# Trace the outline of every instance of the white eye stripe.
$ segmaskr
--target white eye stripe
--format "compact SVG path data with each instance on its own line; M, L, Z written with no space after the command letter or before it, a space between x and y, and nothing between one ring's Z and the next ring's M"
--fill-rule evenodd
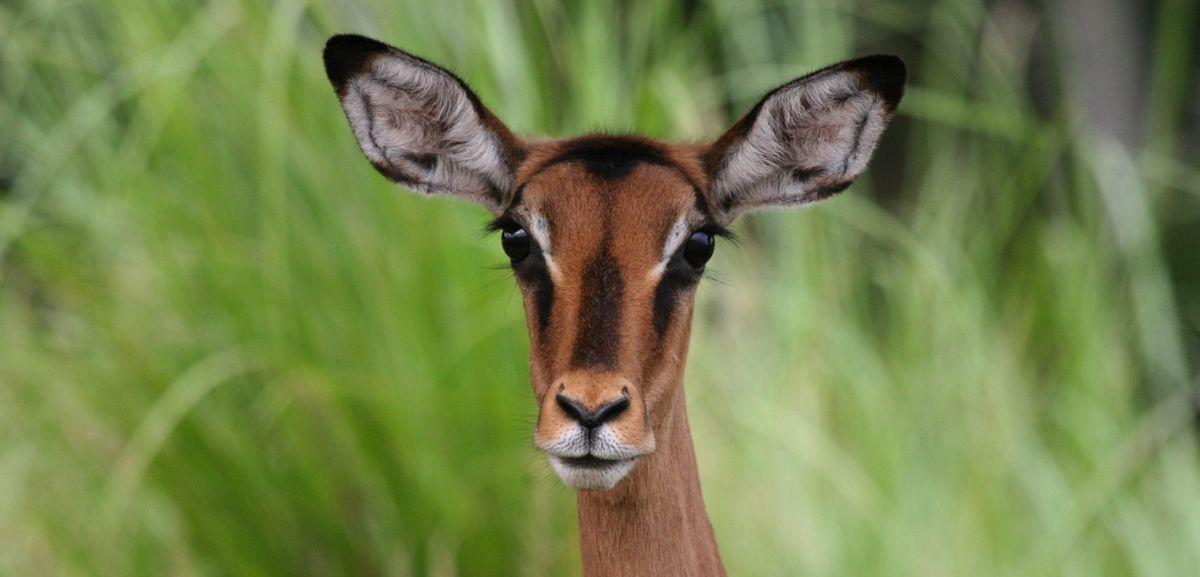
M688 215L680 215L669 231L660 256L660 262L650 272L651 277L661 275L665 269L666 264L674 253L687 240L689 229ZM543 257L551 273L552 278L557 279L559 272L553 257L553 250L547 221L539 214L530 212L529 217L529 233L534 239L542 250Z
M669 232L660 257L660 263L664 263L668 261L672 255L686 239L688 235L688 228L687 216L685 215L679 217L673 225Z
M530 225L528 232L537 242L542 251L543 258L551 275L551 280L559 280L560 272L554 260L549 229L547 221L538 214L531 212L529 218Z
M541 248L543 253L548 256L552 254L552 249L550 239L549 229L546 220L536 213L531 213L529 218L530 222L530 228L529 232L538 243Z

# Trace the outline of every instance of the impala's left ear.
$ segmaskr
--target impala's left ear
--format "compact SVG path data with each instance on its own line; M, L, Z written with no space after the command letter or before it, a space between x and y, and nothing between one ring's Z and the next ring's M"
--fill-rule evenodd
M880 55L843 62L795 80L770 92L745 116L704 152L704 164L710 178L710 197L721 221L728 222L744 211L771 206L795 206L821 200L846 189L865 168L901 98L906 78L906 66L898 57Z

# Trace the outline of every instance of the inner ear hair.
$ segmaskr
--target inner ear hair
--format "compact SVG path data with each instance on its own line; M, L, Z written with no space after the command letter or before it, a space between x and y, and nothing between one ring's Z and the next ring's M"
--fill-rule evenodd
M712 204L721 211L721 220L726 223L744 211L765 207L802 205L826 198L846 189L864 169L901 99L906 78L906 66L898 57L877 55L839 63L784 84L767 94L757 105L705 151L703 160L711 181Z
M524 157L526 147L480 101L463 81L450 72L426 60L370 38L354 35L333 36L325 46L324 61L327 75L334 88L361 150L377 171L402 186L426 194L455 196L481 204L494 214L500 214L510 201L514 169Z

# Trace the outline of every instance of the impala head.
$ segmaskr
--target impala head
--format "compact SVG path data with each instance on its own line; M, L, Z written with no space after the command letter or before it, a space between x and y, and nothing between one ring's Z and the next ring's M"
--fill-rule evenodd
M566 484L577 489L609 489L632 470L638 458L651 454L677 394L688 343L695 291L718 237L738 214L763 207L804 205L844 190L863 171L902 94L906 68L896 57L874 56L837 64L778 87L711 145L674 145L637 137L589 136L567 140L527 141L514 136L456 76L426 61L376 41L357 36L335 36L325 48L325 66L359 144L369 161L385 176L407 188L428 194L459 196L489 209L523 295L531 346L531 383L540 412L534 441Z

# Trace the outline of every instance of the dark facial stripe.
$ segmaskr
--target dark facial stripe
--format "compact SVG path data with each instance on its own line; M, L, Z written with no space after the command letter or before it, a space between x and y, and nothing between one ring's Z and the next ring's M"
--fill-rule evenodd
M681 253L677 253L673 256L655 290L653 306L652 323L659 338L663 338L669 326L680 299L698 283L700 274L683 260Z
M600 252L586 268L583 277L588 283L582 291L578 323L578 332L572 356L572 365L581 368L603 368L611 370L617 370L617 356L620 349L620 329L622 314L621 306L624 295L624 284L614 257L611 253L611 237L606 235Z
M520 281L533 292L538 329L542 342L544 342L550 323L554 300L554 286L539 248L537 253L530 256L528 261L515 267L514 272Z
M534 293L538 326L540 337L544 340L549 327L554 300L554 287L547 271L543 268L537 272L530 285Z
M652 322L659 339L663 338L670 323L681 288L678 283L671 282L664 278L656 288L654 298Z

